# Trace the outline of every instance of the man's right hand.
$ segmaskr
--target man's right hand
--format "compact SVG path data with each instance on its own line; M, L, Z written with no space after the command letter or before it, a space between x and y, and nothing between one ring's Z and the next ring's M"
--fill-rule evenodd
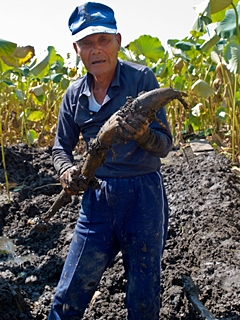
M80 190L79 185L79 176L81 172L80 168L75 167L77 166L73 166L64 171L63 173L60 177L60 181L63 188L66 193L70 195L74 195L78 194L79 190Z

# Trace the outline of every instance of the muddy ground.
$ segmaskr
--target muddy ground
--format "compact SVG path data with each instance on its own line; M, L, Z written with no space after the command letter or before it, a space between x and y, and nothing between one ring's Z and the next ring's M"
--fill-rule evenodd
M202 153L196 157L187 159L181 151L171 152L171 161L163 162L162 169L170 206L170 220L167 244L162 263L161 319L240 319L240 178L232 169L231 163L224 156L211 152ZM76 221L78 217L79 197L72 197L72 201L60 210L50 221L48 231L39 234L34 227L34 220L49 209L61 189L51 162L51 149L32 149L23 144L5 149L8 177L11 187L15 182L17 186L11 192L12 202L4 203L4 190L2 190L0 209L0 233L2 244L0 251L0 320L35 319L46 319L51 305L51 300L61 272ZM122 264L121 255L119 255L110 269L106 271L92 302L85 314L84 319L126 319L127 313L124 304L126 281ZM188 288L192 289L196 301L200 300L194 308ZM0 182L5 183L2 162L0 168ZM186 285L186 280L193 281L194 287ZM16 247L12 247L13 242Z

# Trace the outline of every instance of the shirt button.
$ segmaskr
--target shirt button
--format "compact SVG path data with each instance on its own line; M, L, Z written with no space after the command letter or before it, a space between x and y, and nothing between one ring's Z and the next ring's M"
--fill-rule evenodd
M90 112L90 115L93 115L93 112Z

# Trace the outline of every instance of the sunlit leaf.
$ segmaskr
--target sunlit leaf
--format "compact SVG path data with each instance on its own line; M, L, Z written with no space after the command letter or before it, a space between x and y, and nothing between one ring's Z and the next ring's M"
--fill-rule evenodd
M214 89L206 82L200 79L198 79L191 87L191 92L197 96L204 97L202 98L207 98L213 95L214 95Z
M131 41L127 47L127 48L133 52L138 56L142 55L149 59L153 62L157 63L159 59L163 59L164 57L165 51L160 41L157 37L152 37L149 35L143 35L139 37L139 38L132 42Z
M66 73L65 70L66 72L65 68L66 69L64 66L64 61L62 60L58 60L54 62L51 66L51 70L54 70L56 74L60 74L61 72L61 74Z
M227 121L228 117L228 113L226 112L226 108L222 107L219 107L216 111L216 117L220 120Z
M237 101L240 102L240 91L236 91L236 92L235 96Z
M231 10L226 11L226 15L224 19L220 22L219 22L217 27L215 30L216 34L222 38L229 38L232 36L237 34L236 25L236 17L235 12L233 9L229 9ZM239 14L240 9L238 5L237 9L238 15L238 19L240 19L240 12Z
M43 85L36 85L38 86L34 86L29 89L29 93L31 93L32 94L34 99L37 104L42 103L46 98L46 97L45 93L43 89Z
M211 48L217 44L220 39L220 37L219 36L215 34L213 37L206 41L200 46L200 50L204 52L206 52L211 49Z
M225 16L225 10L224 10L222 11L221 11L211 15L211 22L214 23L219 22L223 20Z
M61 73L57 74L54 74L43 78L42 80L43 82L47 82L51 80L55 83L59 83L61 81L63 74Z
M14 51L10 50L12 49L8 50L8 53L0 55L1 58L4 62L6 64L9 66L17 67L21 66L31 60L32 58L35 54L34 48L31 46L27 46L23 47L15 47L15 49ZM14 47L14 44L11 46ZM4 51L7 52L7 50Z
M201 15L199 18L198 16L194 23L191 29L192 29L192 30L191 34L196 35L197 33L201 33L205 32L206 25L204 21L203 20L202 18L201 20Z
M196 12L198 15L197 21L198 20L202 21L206 24L208 24L212 22L211 17L211 11L210 0L205 0L207 1L202 2L199 4L193 7ZM196 21L194 25L196 26ZM200 22L199 23L200 25Z
M201 108L203 105L202 103L198 103L198 104L194 106L191 110L192 114L196 117L200 117L201 115Z
M175 47L175 44L180 41L179 40L175 41L177 40L169 40L168 43L170 49L173 56L181 58L185 61L190 61L190 59L186 53L180 49Z
M220 63L221 61L219 56L216 51L211 51L210 56L212 61L216 64Z
M3 55L4 56L11 55L13 53L17 46L17 44L13 43L12 42L1 39L0 40L0 57L1 59Z
M37 85L39 86L31 87L29 90L29 92L34 94L36 96L40 96L44 94L43 86L41 85Z
M239 74L240 72L240 45L236 44L235 45L231 45L230 49L231 51L231 59L230 57L228 65L230 72L233 72L235 74Z
M134 61L136 60L136 56L129 50L123 47L121 47L119 53L118 51L118 55L119 59L129 61Z
M45 58L37 64L30 69L33 75L40 79L41 79L45 76L49 75L51 65L54 63L58 60L63 60L63 58L59 55L56 52L55 48L51 46L48 47L48 52Z
M24 64L31 60L34 55L35 55L35 51L33 46L27 46L23 47L17 47L13 53L12 55L18 59L20 65Z
M195 6L194 8L198 15L198 19L202 20L205 24L209 24L213 22L220 21L224 16L226 10L230 8L231 8L231 3L237 4L239 0L207 0ZM195 21L195 28L197 24Z
M194 132L199 130L200 124L200 118L198 117L193 116L191 112L190 113L189 118L185 120L184 125L185 129L189 127L191 124L191 128L192 127Z
M211 7L211 14L214 14L228 8L231 4L232 3L234 3L234 1L232 0L212 0L210 1ZM235 5L236 3L237 5L238 0L235 0Z
M34 122L37 122L43 119L44 117L44 113L40 111L35 111L31 112L28 116L27 119Z
M227 44L228 40L226 39L221 38L221 40L217 42L216 46L215 47L218 52L218 53L222 53L224 50Z
M175 77L174 80L174 88L177 90L181 90L179 91L183 90L184 87L185 77L179 76L179 75Z
M166 63L161 63L163 64L159 64L156 69L155 72L156 75L162 77L162 76L166 69Z

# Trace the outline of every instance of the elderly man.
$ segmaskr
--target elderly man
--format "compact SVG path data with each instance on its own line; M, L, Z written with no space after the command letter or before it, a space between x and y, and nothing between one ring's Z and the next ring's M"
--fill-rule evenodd
M121 251L127 279L126 302L129 320L159 320L160 300L160 262L166 241L168 217L168 205L160 169L160 157L165 157L171 149L172 139L163 107L156 115L166 126L166 130L156 122L149 124L143 122L140 115L132 119L131 124L119 123L119 138L121 142L121 127L129 133L123 137L123 143L117 143L112 146L115 154L114 160L110 150L107 151L105 163L96 171L96 177L102 180L101 188L94 190L90 187L85 191L81 202L80 213L69 250L53 300L49 320L59 320L82 319L84 312L96 289L103 273L113 260L117 253ZM148 67L124 61L118 60L118 52L121 46L121 36L118 32L113 10L107 6L100 3L88 2L76 8L69 19L69 27L72 34L74 48L87 70L87 74L74 82L66 92L61 105L55 142L52 153L53 161L63 187L69 194L76 194L77 188L73 180L79 173L74 163L72 152L78 142L80 132L87 144L97 133L101 127L111 115L124 105L129 96L136 98L140 92L158 88L158 83L153 73Z

